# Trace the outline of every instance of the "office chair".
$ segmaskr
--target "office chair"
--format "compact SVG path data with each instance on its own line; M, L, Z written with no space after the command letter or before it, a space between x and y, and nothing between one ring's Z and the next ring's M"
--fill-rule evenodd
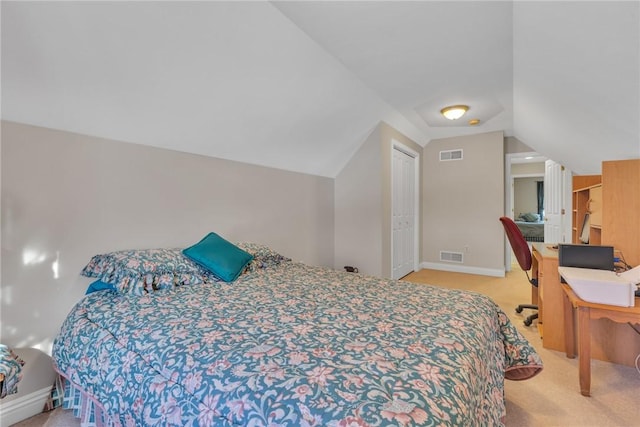
M531 285L537 288L538 286L538 278L530 278L528 272L531 268L532 264L532 256L527 242L519 229L512 219L505 217L501 217L500 220L501 221L509 241L512 249L520 267L524 270L528 280ZM521 313L525 308L537 310L539 306L531 304L521 304L516 307L516 312ZM539 317L537 312L525 318L524 322L525 326L530 326L533 320Z

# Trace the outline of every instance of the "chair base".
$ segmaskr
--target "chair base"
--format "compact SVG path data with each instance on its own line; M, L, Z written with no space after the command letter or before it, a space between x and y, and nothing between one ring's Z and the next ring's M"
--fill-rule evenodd
M521 313L525 308L528 309L532 309L537 310L538 308L538 306L537 305L527 304L520 304L522 305L518 305L515 310L517 313Z
M522 304L518 306L515 308L516 313L521 313L525 308L528 309L532 309L537 310L538 306L537 305L527 304ZM523 322L525 326L529 326L532 324L533 320L538 318L538 313L534 313L527 317Z
M532 324L533 320L538 318L538 313L534 313L526 318L523 322L525 326L529 326Z

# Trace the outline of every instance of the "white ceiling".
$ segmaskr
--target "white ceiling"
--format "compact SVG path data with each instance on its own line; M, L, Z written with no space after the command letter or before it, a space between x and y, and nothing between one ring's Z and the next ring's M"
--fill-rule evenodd
M501 130L578 173L599 173L601 160L640 157L640 2L577 1L567 2L485 1L152 2L2 2L2 119L330 177L334 177L382 119L422 145L432 139ZM438 115L442 106L461 103L471 106L467 116L453 123ZM482 119L479 126L468 126L468 118Z

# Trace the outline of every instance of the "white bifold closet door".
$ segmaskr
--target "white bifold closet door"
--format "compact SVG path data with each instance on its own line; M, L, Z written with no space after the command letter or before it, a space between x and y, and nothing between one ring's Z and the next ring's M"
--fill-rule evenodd
M398 279L414 271L416 253L415 248L416 224L416 202L415 198L416 184L416 158L395 147L393 151L392 170L392 279Z

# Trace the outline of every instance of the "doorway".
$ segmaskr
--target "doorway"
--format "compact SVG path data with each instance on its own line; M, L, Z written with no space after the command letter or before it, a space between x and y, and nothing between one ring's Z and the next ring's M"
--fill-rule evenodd
M515 220L519 214L514 207L514 179L519 177L532 176L542 176L544 188L544 210L542 218L544 242L561 243L567 241L567 236L571 236L571 216L565 213L571 211L571 194L572 190L571 183L572 173L561 165L535 152L524 152L506 154L505 169L505 215ZM506 271L511 271L512 255L511 248L505 238L505 265Z
M511 218L513 219L525 238L526 242L544 242L544 208L545 204L544 195L544 183L545 179L544 170L544 163L540 164L532 164L532 173L522 174L512 172L511 178L512 196ZM535 173L535 168L541 169L540 173Z

